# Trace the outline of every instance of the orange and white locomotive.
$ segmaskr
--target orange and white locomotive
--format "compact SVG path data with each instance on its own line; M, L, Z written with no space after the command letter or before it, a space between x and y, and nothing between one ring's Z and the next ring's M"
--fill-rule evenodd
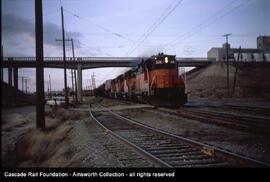
M175 55L166 55L162 53L155 56L152 56L146 60L142 60L140 64L136 68L132 69L125 73L112 80L107 80L105 84L105 91L106 95L116 98L120 98L132 100L136 100L149 103L160 106L171 106L175 107L185 104L187 101L187 95L185 92L185 83L183 78L179 76L178 70L178 66Z

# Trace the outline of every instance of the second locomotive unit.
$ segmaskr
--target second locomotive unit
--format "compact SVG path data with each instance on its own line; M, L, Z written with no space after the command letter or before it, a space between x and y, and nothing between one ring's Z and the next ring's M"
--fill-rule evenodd
M142 60L138 66L120 75L116 78L111 80L107 80L104 85L100 86L104 89L106 95L115 98L119 98L131 100L135 100L148 103L159 106L177 107L186 103L187 101L187 95L185 92L185 84L184 80L178 73L178 65L175 55L166 55L162 53L151 57L146 60Z

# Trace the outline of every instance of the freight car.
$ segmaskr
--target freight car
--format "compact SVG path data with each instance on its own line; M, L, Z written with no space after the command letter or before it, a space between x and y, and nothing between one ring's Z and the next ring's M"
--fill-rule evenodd
M111 80L107 80L103 86L103 93L109 97L118 98L148 103L159 106L177 107L186 103L187 101L187 95L185 92L185 84L184 80L178 73L178 65L175 55L166 55L162 53L158 53L160 54L152 56L146 60L142 60L137 67L130 70L120 75L116 78Z

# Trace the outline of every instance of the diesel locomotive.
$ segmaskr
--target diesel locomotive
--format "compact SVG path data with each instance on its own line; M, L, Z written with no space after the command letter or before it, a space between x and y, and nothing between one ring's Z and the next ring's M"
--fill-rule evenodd
M145 60L142 59L138 66L120 75L116 78L111 80L107 80L104 84L99 87L99 92L103 92L105 95L110 97L136 101L153 104L153 105L169 107L177 107L182 105L187 102L187 95L185 91L185 83L183 78L178 72L178 65L175 55L166 55L162 53L158 53L160 54L152 56Z

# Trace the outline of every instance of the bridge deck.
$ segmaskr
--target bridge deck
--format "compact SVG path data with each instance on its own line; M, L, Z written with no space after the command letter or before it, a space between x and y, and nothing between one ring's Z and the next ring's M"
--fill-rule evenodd
M147 60L147 57L78 57L74 59L71 57L67 57L66 60L66 67L69 69L76 69L80 64L82 67L82 69L98 68L105 67L136 67L141 60L143 59ZM2 62L1 63L3 68L8 67L25 67L32 68L36 67L36 58L34 57L4 57ZM191 66L199 67L200 66L205 66L211 64L216 59L198 58L181 58L177 57L176 60L178 61L179 65L184 67ZM63 57L44 57L43 66L49 68L62 68L64 67L63 62Z

